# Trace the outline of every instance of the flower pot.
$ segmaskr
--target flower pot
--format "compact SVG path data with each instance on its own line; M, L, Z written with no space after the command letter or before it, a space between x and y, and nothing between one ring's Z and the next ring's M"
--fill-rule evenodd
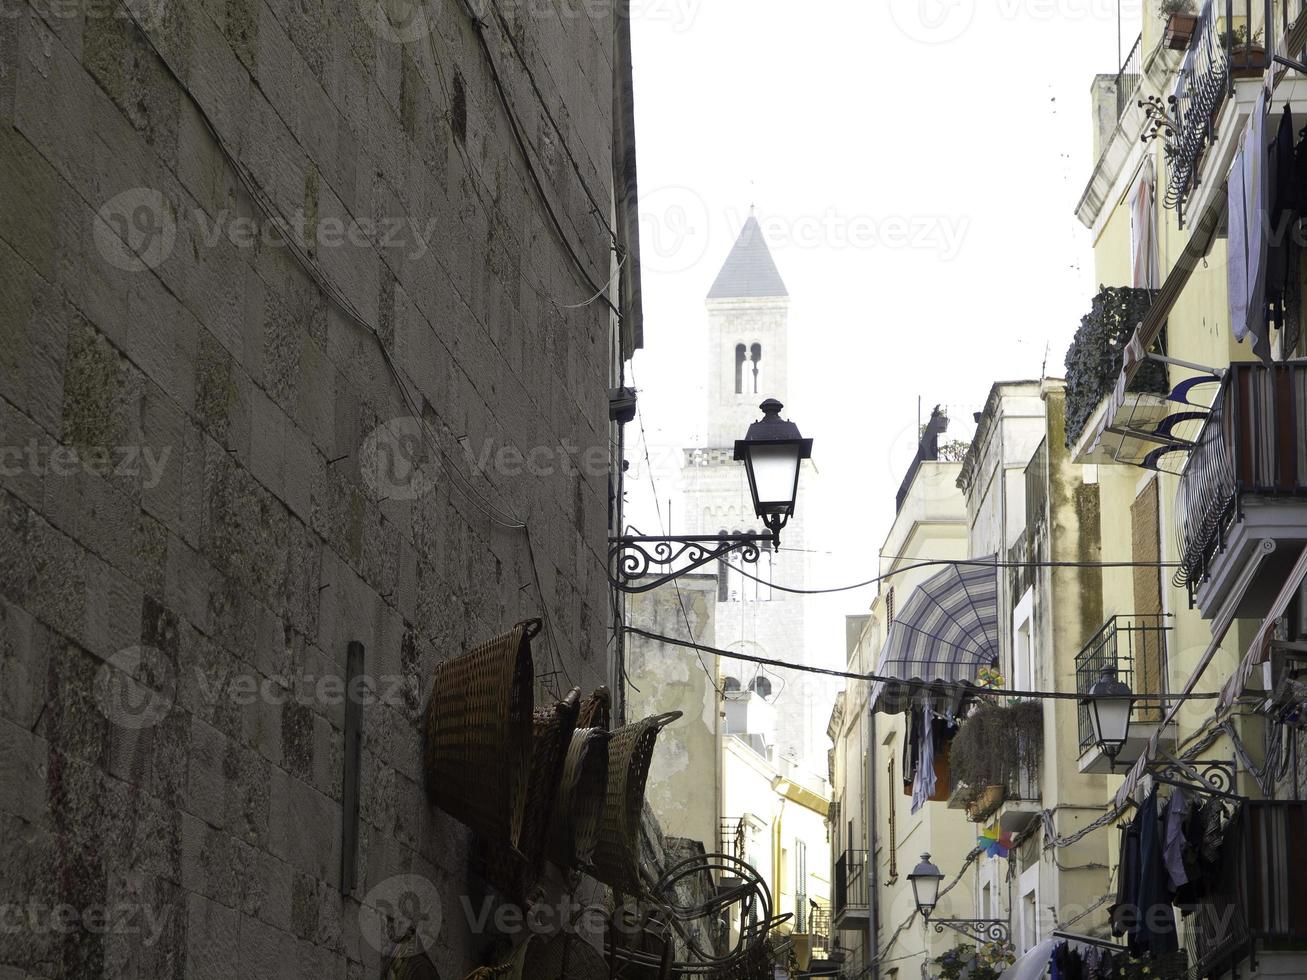
M1237 79L1261 78L1269 63L1265 48L1257 44L1238 46L1230 52L1230 67L1233 77Z
M1186 50L1189 46L1197 27L1198 18L1196 14L1190 13L1175 13L1170 15L1165 32L1165 44L1172 50Z

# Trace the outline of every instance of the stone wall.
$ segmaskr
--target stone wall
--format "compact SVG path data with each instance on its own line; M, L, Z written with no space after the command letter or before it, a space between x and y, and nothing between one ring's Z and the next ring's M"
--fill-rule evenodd
M486 61L493 56L563 230L592 280L609 281L614 23L603 5L504 4L510 31L486 16L487 53L461 1L433 0L392 21L373 0L133 2L137 23L113 2L20 3L0 17L0 642L0 907L19 928L0 930L0 966L30 976L377 977L384 948L359 906L417 894L430 914L433 961L447 980L477 963L484 940L463 922L469 832L423 801L418 716L435 663L529 615L548 617L536 649L541 691L606 682L607 406L613 331L605 305L572 265L528 175ZM364 707L358 887L341 898L343 670L348 642L360 641L377 694ZM304 250L291 249L267 214L279 213ZM602 206L596 216L571 161Z

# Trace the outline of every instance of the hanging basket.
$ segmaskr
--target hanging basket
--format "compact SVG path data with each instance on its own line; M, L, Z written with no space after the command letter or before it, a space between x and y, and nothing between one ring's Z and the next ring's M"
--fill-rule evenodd
M607 731L611 729L611 695L607 687L601 686L594 691L591 695L582 701L580 716L578 722L578 728L597 728Z
M425 713L424 765L426 788L429 800L490 842L521 850L532 746L533 666L529 641L541 631L540 619L518 623L511 632L437 667Z
M644 719L613 732L609 744L608 774L604 808L593 864L594 877L622 893L634 896L644 894L639 870L640 830L646 780L658 734L665 727L682 716L682 712L674 711Z
M564 763L560 785L555 800L551 824L549 856L559 867L566 869L591 864L598 837L604 806L608 775L609 733L601 728L580 728L573 733Z
M533 710L533 736L527 797L519 853L504 844L489 844L486 865L486 877L505 895L524 904L543 873L551 816L580 707L580 688L573 690L564 701Z

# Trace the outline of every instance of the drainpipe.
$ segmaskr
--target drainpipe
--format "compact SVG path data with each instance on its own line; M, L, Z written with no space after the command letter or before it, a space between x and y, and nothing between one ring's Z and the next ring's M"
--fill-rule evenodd
M866 764L867 812L864 816L869 849L868 854L867 869L864 873L869 891L869 903L872 968L872 980L879 980L880 974L878 958L879 954L878 905L879 869L876 865L877 831L877 820L876 737L876 715L869 701L868 706L868 744L866 754Z

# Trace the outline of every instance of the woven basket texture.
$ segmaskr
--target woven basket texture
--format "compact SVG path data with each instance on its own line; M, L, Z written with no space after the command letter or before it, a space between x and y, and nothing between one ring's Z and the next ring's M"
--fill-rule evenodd
M593 876L621 893L633 896L643 895L646 890L641 880L639 866L640 824L648 771L659 732L667 725L681 717L682 712L675 711L643 719L614 731L609 742L609 761L605 803L593 863Z
M549 849L550 859L562 869L590 865L598 838L600 823L603 815L608 774L609 732L599 728L582 728L573 733L564 764L561 781L552 816Z
M532 751L527 797L520 849L516 851L502 844L489 844L485 876L505 895L524 905L543 874L550 823L580 705L579 688L562 701L534 710Z
M486 841L520 849L526 814L533 732L533 666L530 641L540 630L539 619L517 624L511 632L437 666L425 712L424 763L426 787L430 801L472 829Z

